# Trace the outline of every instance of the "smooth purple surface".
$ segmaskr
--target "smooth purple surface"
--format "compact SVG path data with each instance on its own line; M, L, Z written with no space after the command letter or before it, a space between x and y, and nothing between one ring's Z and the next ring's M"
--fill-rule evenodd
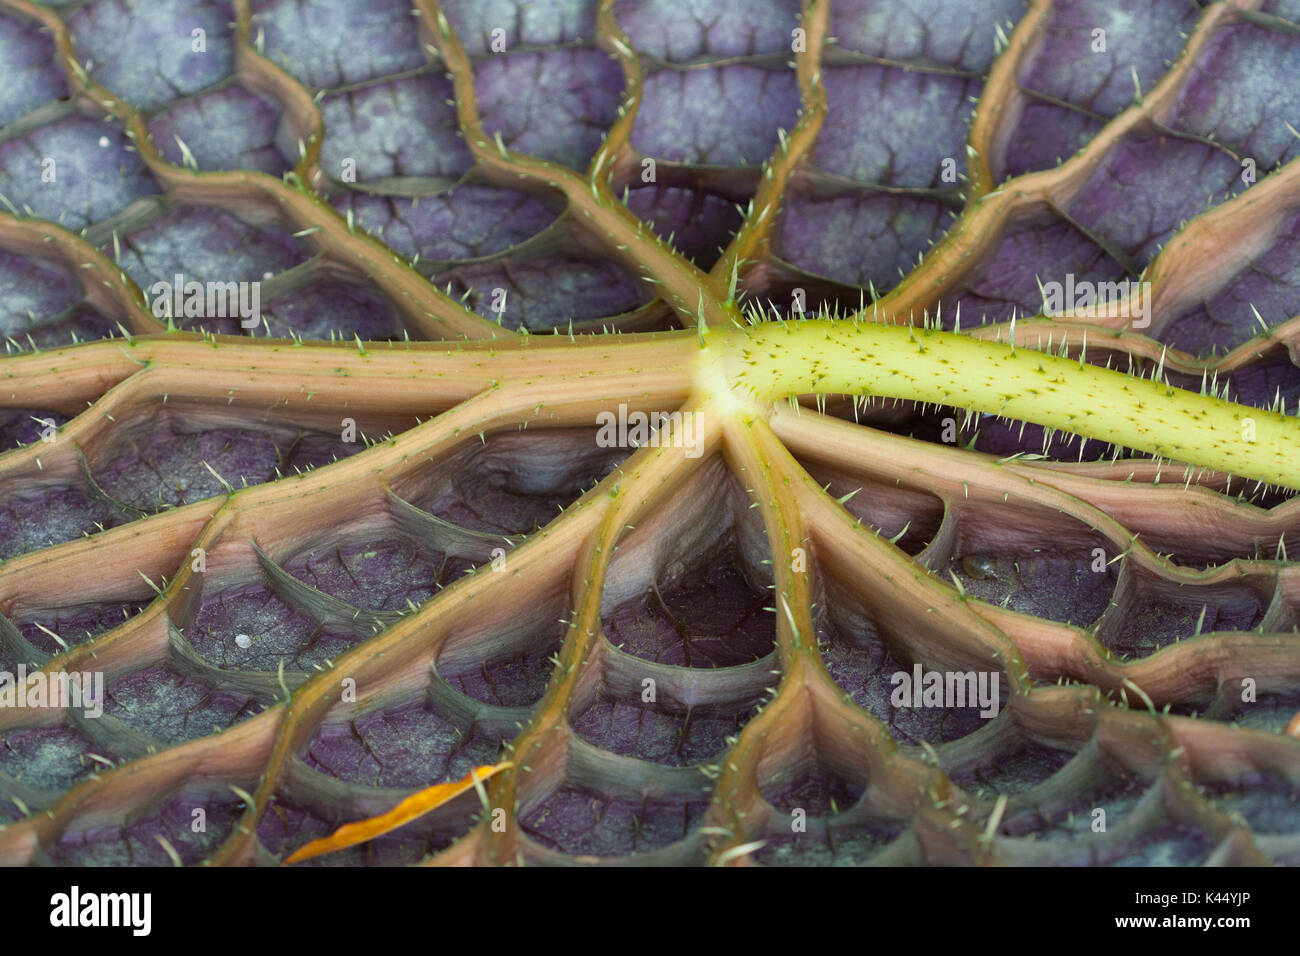
M336 198L335 203L341 212L352 211L358 227L380 236L387 245L408 258L420 257L427 260L448 260L472 258L500 253L542 231L556 219L558 213L548 205L526 194L502 188L466 184L440 194L412 198L371 196L348 193Z
M275 479L278 474L289 474L360 451L357 443L348 443L323 435L301 435L282 430L221 427L198 429L186 422L181 414L163 412L135 422L115 432L110 450L92 470L99 487L119 502L150 512L226 494L223 480L235 489Z
M130 601L126 602L105 602L35 613L30 620L16 622L23 636L37 648L52 655L65 651L45 630L53 631L69 646L79 645L121 624L140 612L149 602Z
M1200 305L1175 318L1159 332L1159 340L1194 353L1225 351L1263 332L1255 313L1270 327L1300 314L1300 213L1290 218L1281 226L1274 244L1234 275L1224 286ZM1289 364L1290 374L1295 372L1295 366Z
M107 504L79 486L55 485L12 494L0 508L0 558L8 558L41 548L71 540L121 523L122 516Z
M699 822L707 806L707 797L692 799L679 795L641 798L603 795L584 787L566 784L521 818L521 826L528 835L544 845L567 853L598 856L623 855L661 848L685 837Z
M90 76L140 109L149 109L217 83L234 69L233 8L220 0L94 0L67 17L68 27L81 57L91 63ZM196 30L204 31L201 40L194 35Z
M424 787L465 776L474 767L496 762L502 741L502 737L477 726L461 726L428 705L417 704L370 713L344 724L329 724L319 729L308 744L304 758L309 766L337 779L375 787Z
M327 545L303 552L286 561L285 570L308 585L347 602L355 607L371 610L404 611L417 607L443 587L471 569L472 565L469 561L418 547L405 538L394 536L361 544Z
M602 749L627 756L673 766L701 764L719 756L727 749L727 739L737 734L755 711L754 707L731 705L708 705L691 708L669 707L660 702L644 702L638 694L620 698L607 691L571 718L571 724L579 736Z
M225 669L276 672L282 662L286 670L310 671L323 666L358 642L357 638L315 623L291 607L264 586L254 584L221 589L205 589L192 624L184 630L184 636L199 654L211 664ZM238 639L242 635L248 638L248 647L241 647Z
M108 682L104 714L114 716L132 728L165 743L173 744L213 734L260 712L264 706L242 692L220 690L203 678L183 675L169 664L159 664Z
M54 57L53 37L38 24L0 14L0 66L6 81L0 88L0 128L39 107L67 95L66 83Z
M742 64L687 71L663 70L646 77L642 104L632 134L632 145L643 154L668 162L723 166L754 166L765 160L777 142L777 128L792 129L800 101L794 78L788 70L773 70Z
M691 259L702 268L710 268L719 257L719 251L725 247L741 223L741 215L736 205L726 199L697 190L652 185L636 189L629 195L628 206L640 219L647 222L658 236L668 242L671 235L674 248Z
M287 232L250 225L217 207L195 205L178 207L140 230L121 237L121 254L118 261L123 270L147 291L156 280L174 284L175 274L182 274L186 281L260 281L306 260L307 256L301 243ZM178 325L186 321L183 316L176 316ZM197 324L206 320L190 319ZM111 244L106 251L112 255Z
M252 7L251 35L262 33L265 55L309 87L328 88L365 81L423 66L428 59L420 47L410 4L404 0L368 0L363 6L344 0L254 0Z
M499 134L507 148L581 169L585 168L603 138L604 131L614 120L623 85L622 73L615 61L600 50L580 48L537 52L506 53L476 63L474 75L483 127L489 138Z
M441 75L422 74L327 95L320 104L327 131L321 154L321 166L329 177L340 180L345 160L352 160L358 183L399 176L460 177L472 164L468 147L459 134L454 107L447 104L453 95L451 82Z
M287 336L290 331L306 338L327 339L334 337L346 340L378 341L403 338L403 319L393 302L373 284L331 279L323 279L275 296L264 305L263 316L272 336ZM340 457L349 452L340 447Z
M104 765L87 757L87 753L96 753L111 760L112 754L103 753L84 735L68 727L54 726L8 731L0 735L0 772L28 785L42 790L61 791L93 772L104 769Z
M757 660L773 651L775 639L775 615L764 607L769 598L746 581L734 555L722 554L705 563L697 572L660 591L662 603L651 593L616 607L603 622L610 642L627 653L659 663L702 668L729 667Z
M75 230L107 219L125 210L133 201L160 191L119 127L94 119L70 116L0 143L0 191L19 209ZM54 160L54 182L42 182L43 160Z
M188 99L156 115L149 124L150 133L163 157L174 164L183 165L185 157L177 139L187 146L200 170L252 169L278 177L293 165L275 144L281 121L281 107L274 101L237 86Z
M136 818L121 826L108 825L85 831L66 833L50 851L51 861L58 866L136 866L169 867L174 864L158 839L165 839L186 866L196 865L219 846L231 834L244 806L229 794L176 796L155 811Z

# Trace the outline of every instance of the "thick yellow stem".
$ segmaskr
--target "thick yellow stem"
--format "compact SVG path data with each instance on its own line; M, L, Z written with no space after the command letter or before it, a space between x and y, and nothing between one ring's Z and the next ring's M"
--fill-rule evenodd
M946 405L1027 421L1198 466L1300 490L1300 418L1241 405L1071 359L947 332L846 321L811 320L711 331L703 355L705 365L719 368L740 396L768 402L794 395L817 393L879 396Z

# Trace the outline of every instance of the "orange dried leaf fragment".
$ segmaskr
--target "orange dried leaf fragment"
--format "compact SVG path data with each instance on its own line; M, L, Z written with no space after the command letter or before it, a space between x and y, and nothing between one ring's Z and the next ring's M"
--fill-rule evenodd
M289 865L362 843L392 831L430 812L478 785L482 781L511 766L510 761L476 767L462 779L434 785L407 798L382 815L344 825L329 836L312 841L292 853L284 862Z

